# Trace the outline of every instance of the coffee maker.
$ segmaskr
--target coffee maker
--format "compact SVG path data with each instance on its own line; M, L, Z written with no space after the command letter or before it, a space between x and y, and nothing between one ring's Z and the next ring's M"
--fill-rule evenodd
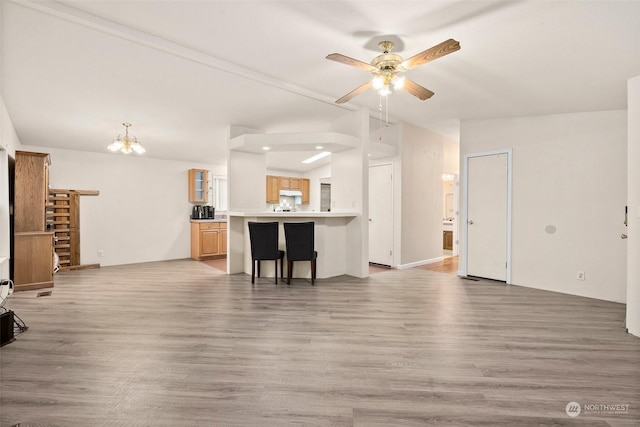
M194 205L192 209L191 216L192 219L214 219L215 215L215 208L212 206Z

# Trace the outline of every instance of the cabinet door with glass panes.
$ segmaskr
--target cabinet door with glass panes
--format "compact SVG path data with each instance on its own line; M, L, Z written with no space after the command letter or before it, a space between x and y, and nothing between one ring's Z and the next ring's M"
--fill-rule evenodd
M188 172L189 198L189 202L196 203L206 203L208 195L208 171L200 169L190 169Z

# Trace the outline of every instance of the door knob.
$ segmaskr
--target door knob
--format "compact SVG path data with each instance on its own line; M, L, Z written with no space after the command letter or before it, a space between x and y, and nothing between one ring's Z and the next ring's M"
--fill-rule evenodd
M473 225L474 224L473 220L469 220L468 223L469 225Z
M621 234L621 239L626 239L628 238L627 234Z

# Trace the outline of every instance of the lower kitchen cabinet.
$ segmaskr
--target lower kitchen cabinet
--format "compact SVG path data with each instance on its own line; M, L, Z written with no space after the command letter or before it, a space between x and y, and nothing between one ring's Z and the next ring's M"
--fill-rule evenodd
M227 222L199 221L191 221L191 258L198 260L225 255L227 251Z

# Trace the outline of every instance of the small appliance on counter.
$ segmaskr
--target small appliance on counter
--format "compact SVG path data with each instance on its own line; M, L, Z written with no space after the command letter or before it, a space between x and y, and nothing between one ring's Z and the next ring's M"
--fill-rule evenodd
M212 206L194 205L192 209L191 215L191 219L214 219L215 215L215 208Z

